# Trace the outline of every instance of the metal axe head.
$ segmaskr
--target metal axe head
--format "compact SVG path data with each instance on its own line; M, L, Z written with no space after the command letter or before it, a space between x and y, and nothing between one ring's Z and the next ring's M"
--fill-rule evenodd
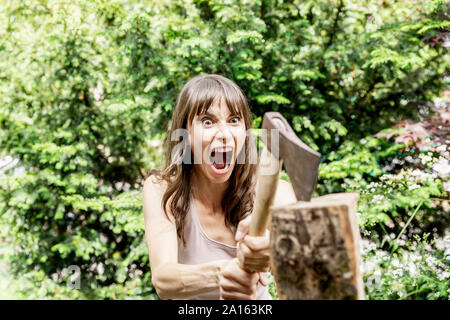
M276 157L283 160L284 167L292 183L294 191L296 195L297 201L310 201L312 195L317 183L318 175L318 169L320 162L321 154L311 148L299 139L285 118L278 112L266 112L262 124L262 128L267 130L260 136L269 151ZM276 138L279 131L278 139Z

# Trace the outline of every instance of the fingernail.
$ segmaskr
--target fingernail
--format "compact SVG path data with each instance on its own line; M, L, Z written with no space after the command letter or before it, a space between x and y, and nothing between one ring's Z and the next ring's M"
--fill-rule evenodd
M241 231L237 231L235 236L235 240L237 241L241 240L241 238L243 234Z

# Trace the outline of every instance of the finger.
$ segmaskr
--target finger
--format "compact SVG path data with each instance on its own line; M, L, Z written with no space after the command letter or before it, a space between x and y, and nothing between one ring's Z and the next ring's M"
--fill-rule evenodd
M244 253L242 249L242 242L239 242L238 244L238 248L236 254L237 259L238 263L241 268L246 269L244 266L245 261L244 254Z
M258 261L256 262L245 262L242 266L242 268L248 272L265 272L269 270L270 265L270 261Z
M248 295L252 294L253 291L252 286L244 286L237 282L226 279L227 280L222 281L220 285L221 289L225 292L236 292Z
M251 253L247 253L244 248L243 250L239 250L237 253L237 257L239 262L239 265L244 266L248 264L268 264L270 260L270 252L264 253L256 253L258 254Z
M236 233L235 238L236 241L241 241L248 233L249 227L250 225L251 215L248 215L248 216L239 222Z
M270 234L268 230L266 230L266 234L263 236L253 236L247 235L243 238L242 242L246 244L252 251L256 251L269 250L270 248Z
M247 295L242 293L236 292L222 292L221 295L221 300L244 300L255 299L255 294L251 295Z
M260 263L258 264L247 264L243 266L244 269L248 271L257 272L266 272L270 269L269 268L267 263L262 264Z
M241 265L242 265L247 262L253 262L257 263L262 262L260 263L268 262L270 258L270 250L268 249L264 250L256 251L251 250L244 242L240 242L238 248L237 253L237 257Z
M248 272L245 270L240 268L241 271L234 274L230 275L230 280L237 283L238 284L243 287L247 287L247 288L258 281L258 276L256 272Z
M229 279L230 279L239 284L245 287L247 287L251 284L253 284L257 282L258 276L256 273L252 272L248 272L240 267L239 266L234 273L229 274Z
M267 274L264 272L259 272L259 281L263 286L267 286L268 282L267 278Z
M261 257L255 257L251 256L250 248L249 250L242 242L239 242L237 253L237 257L238 263L240 267L248 272L250 272L258 271L259 270L253 269L250 265L256 265L258 266L266 264L262 261Z

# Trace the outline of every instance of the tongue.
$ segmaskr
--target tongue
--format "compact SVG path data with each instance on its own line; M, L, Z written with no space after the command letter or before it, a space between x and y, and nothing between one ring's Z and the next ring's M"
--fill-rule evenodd
M226 166L225 162L224 164L219 164L215 162L214 161L214 166L215 168L220 170L225 168Z

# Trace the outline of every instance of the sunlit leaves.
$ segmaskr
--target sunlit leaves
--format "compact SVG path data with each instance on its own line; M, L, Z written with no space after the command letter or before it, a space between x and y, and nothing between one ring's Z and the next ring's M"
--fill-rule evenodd
M272 102L274 102L278 104L287 104L291 102L290 100L280 95L272 94L263 94L265 95L260 95L256 97L255 97L258 102L262 104L266 104Z

